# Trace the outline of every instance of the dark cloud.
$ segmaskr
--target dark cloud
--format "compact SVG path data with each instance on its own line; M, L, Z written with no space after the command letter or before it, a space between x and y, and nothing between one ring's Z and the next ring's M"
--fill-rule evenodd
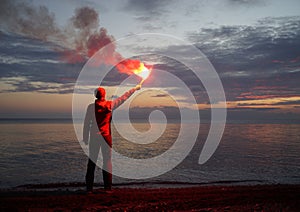
M169 5L172 2L169 0L150 0L152 1L146 0L128 0L127 4L125 5L124 9L127 10L135 11L143 13L149 13L158 14L163 11L164 11L165 7Z
M274 110L278 110L278 108L274 107L267 107L261 108L245 107L241 108L241 107L239 108L227 108L228 111L245 111L245 109L249 111L265 111Z
M261 106L265 105L263 106L268 105L275 106L290 105L300 105L300 100L285 100L285 101L273 103L239 103L238 106Z
M230 4L235 5L250 6L258 6L263 5L265 4L267 0L227 0Z
M150 23L150 21L148 22L144 22L142 28L146 31L158 31L163 29L163 26L161 26L157 24L153 24L152 20Z
M49 42L46 42L14 34L9 34L0 32L1 41L0 46L0 77L3 83L10 85L10 88L0 88L2 92L31 91L61 93L72 92L74 84L83 64L73 64L67 63L61 60L61 54L56 51L57 48L61 49L61 47Z
M49 93L64 94L68 93L72 93L74 89L74 84L72 83L64 84L58 83L60 84L56 84L49 82L47 82L35 81L27 79L26 78L18 80L18 78L16 78L16 80L10 82L9 84L15 87L14 89L10 90L5 90L2 92L32 92Z
M226 95L229 100L234 100L243 98L242 93L249 92L254 96L267 95L279 96L294 95L299 95L300 59L300 16L295 17L271 18L262 19L255 26L223 26L219 28L210 28L202 29L197 33L189 33L189 39L195 43L208 57L218 72L225 87Z
M169 5L175 1L173 0L150 0L152 1L144 0L128 0L127 4L123 7L123 10L133 12L135 15L135 19L143 23L143 24L147 24L147 26L141 26L145 29L151 30L156 29L154 30L160 29L162 28L161 24L158 23L159 19L161 22L161 18L166 16L169 12ZM163 24L167 24L165 20Z
M154 95L150 97L160 98L164 97L168 97L170 95L164 94L156 94L158 95Z

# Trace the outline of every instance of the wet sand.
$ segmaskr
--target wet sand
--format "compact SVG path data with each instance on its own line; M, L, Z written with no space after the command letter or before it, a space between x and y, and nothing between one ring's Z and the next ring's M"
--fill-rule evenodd
M57 211L154 211L300 211L300 185L258 185L254 186L204 186L181 188L114 188L109 194L102 189L98 189L92 194L86 194L83 190L73 191L62 191L58 190L50 191L30 191L4 190L0 191L0 211L38 211L42 210Z

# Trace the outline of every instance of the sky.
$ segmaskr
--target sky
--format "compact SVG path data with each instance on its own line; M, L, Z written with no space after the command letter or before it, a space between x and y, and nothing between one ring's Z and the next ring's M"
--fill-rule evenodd
M193 1L165 0L123 0L99 1L93 0L83 1L57 0L49 1L43 0L13 1L3 0L0 7L0 118L69 117L72 110L72 97L75 83L85 63L99 49L113 41L132 35L143 33L160 33L171 35L190 43L200 50L212 64L219 76L225 90L229 119L299 119L300 103L300 2L296 0L218 0L214 1L204 0ZM147 90L138 95L132 106L139 112L156 108L162 108L171 111L177 106L173 99L168 96L169 93L176 96L183 95L169 84L155 83L155 70L163 70L179 76L192 91L200 110L208 113L211 106L218 107L218 103L210 103L207 94L200 81L196 79L192 72L178 62L161 56L153 55L146 59L151 60L154 66L153 77L144 85L147 89L155 86L156 90ZM105 81L109 97L126 76L114 71ZM154 48L177 51L184 55L186 50L185 46L176 47L158 43ZM113 52L118 54L118 46L113 46Z

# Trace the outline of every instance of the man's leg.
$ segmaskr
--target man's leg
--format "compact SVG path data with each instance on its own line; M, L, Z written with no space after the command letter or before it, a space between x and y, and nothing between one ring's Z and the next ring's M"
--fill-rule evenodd
M87 191L91 191L93 190L94 176L95 168L96 164L90 159L88 161L87 167L86 178L85 176L86 183L86 187Z
M111 190L112 186L112 174L103 169L102 171L103 175L104 187L105 190Z
M89 144L89 158L87 166L87 170L85 180L86 178L86 187L87 191L91 191L93 190L94 176L96 164L97 161L100 148L100 145L99 136L97 140L97 138L91 138Z
M103 167L102 171L103 175L104 187L106 190L111 190L112 184L112 167L111 154L112 148L111 150L112 145L112 141L111 136L105 136L104 138L106 142L105 145L101 145L102 154L103 158Z

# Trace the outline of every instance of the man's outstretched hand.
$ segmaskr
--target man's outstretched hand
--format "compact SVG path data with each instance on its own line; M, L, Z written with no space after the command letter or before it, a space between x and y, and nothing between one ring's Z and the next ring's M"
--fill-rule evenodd
M135 86L135 90L140 90L141 88L141 84L139 84Z

